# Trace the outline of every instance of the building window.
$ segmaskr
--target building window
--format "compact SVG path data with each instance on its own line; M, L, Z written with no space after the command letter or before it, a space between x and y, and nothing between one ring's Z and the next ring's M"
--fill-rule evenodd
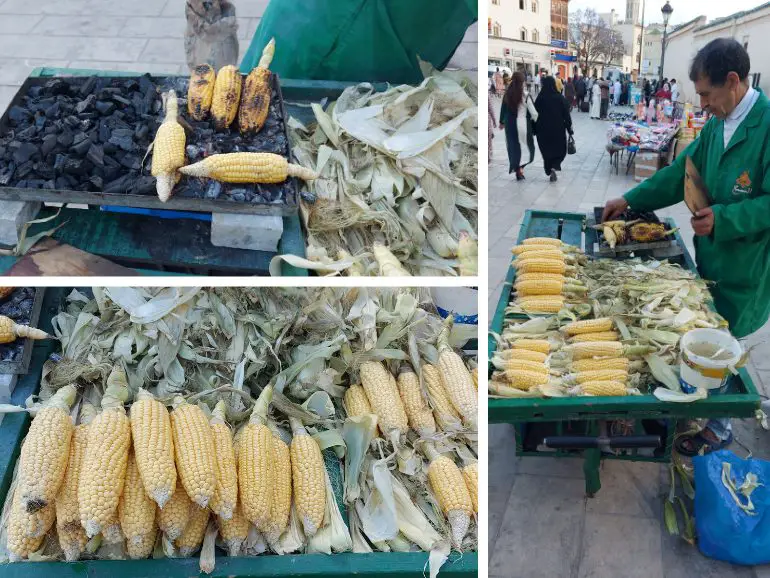
M538 2L533 0L531 5L533 14L538 12Z
M519 0L519 9L521 10L525 10L525 0Z
M494 5L498 5L499 7L500 3L500 0L492 0L492 4Z
M558 39L557 29L556 28L552 26L551 29L551 39Z
M527 29L522 27L520 31L520 38L522 41L526 41L527 39Z
M535 29L533 29L531 37L532 42L536 42L535 43L539 42L539 34L537 30Z
M501 26L499 22L495 22L493 25L493 36L499 37L503 37L502 36Z

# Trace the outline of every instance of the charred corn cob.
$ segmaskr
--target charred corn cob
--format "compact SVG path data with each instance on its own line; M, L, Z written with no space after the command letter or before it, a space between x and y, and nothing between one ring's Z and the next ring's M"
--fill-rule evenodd
M629 367L629 359L624 357L617 357L615 358L589 359L574 360L571 365L571 369L577 372L581 372L601 370L619 370L628 371Z
M601 331L603 332L585 333L576 335L570 338L570 343L576 343L580 342L593 341L597 342L602 341L618 341L620 337L616 331Z
M70 406L75 402L76 390L74 386L69 385L62 388L48 400L33 420L21 449L17 497L26 512L34 512L52 503L64 479L70 453L71 439L74 427L69 414Z
M275 40L271 39L264 49L257 67L252 70L245 79L238 116L240 131L245 134L259 132L263 126L268 114L272 93L270 65L275 51Z
M539 352L547 355L550 351L551 346L549 341L540 339L517 339L512 344L513 349L521 349Z
M45 332L39 329L15 323L11 318L0 315L0 344L10 343L20 337L35 340L47 339L52 337Z
M446 391L441 372L435 366L425 363L422 367L422 374L432 408L435 420L440 429L445 432L458 431L462 428L462 423L459 415L452 404Z
M563 327L563 331L568 335L575 335L587 333L592 333L603 332L613 330L613 321L609 318L599 318L597 319L593 319L573 322Z
M176 487L177 475L174 457L174 448L170 417L166 407L151 394L145 390L139 389L130 410L130 421L136 461L145 490L150 497L162 508L174 493Z
M451 528L452 541L455 546L459 547L468 530L473 509L472 499L464 480L462 473L456 464L449 457L440 455L429 442L425 447L425 452L430 462L428 469L428 480L442 510L447 517Z
M16 288L14 287L0 287L0 301L4 300L5 299L11 295Z
M249 530L250 524L244 515L239 504L234 511L233 516L228 520L219 519L220 536L227 547L229 556L238 556L243 543L247 538Z
M280 183L291 177L297 177L307 181L317 178L317 173L299 165L289 163L285 157L272 153L236 152L238 153L216 154L212 155L199 162L179 168L181 173L190 176L204 178L211 178L219 181L231 183Z
M624 383L616 381L589 381L583 383L575 388L571 393L595 396L623 396L628 395L628 391Z
M180 177L178 170L185 164L185 147L186 139L184 130L178 121L178 100L175 92L171 90L163 95L166 113L165 117L156 134L152 147L152 160L151 173L156 179L156 188L158 196L161 202L165 202L171 197L174 185L179 181Z
M306 536L313 536L322 526L324 521L326 505L326 474L322 454L317 442L308 434L301 422L294 418L290 417L293 437L290 448L294 502L297 514L301 520Z
M163 509L158 508L156 516L159 529L172 541L176 540L182 533L187 525L193 503L180 483L171 498L166 504Z
M343 401L346 412L349 417L354 417L367 414L373 414L372 409L362 385L351 385L347 390L344 396Z
M528 391L534 387L548 383L549 377L546 373L524 370L505 370L504 374L507 382L510 386L523 391Z
M241 97L242 77L239 71L235 66L228 65L221 68L218 72L216 76L211 106L211 113L215 126L219 130L223 130L229 127L234 120L237 114Z
M545 353L523 349L511 349L500 351L495 354L495 359L504 360L511 360L516 359L536 362L539 363L545 363L547 356Z
M18 488L13 497L11 509L7 524L7 547L10 561L15 562L27 557L39 549L43 542L46 533L55 522L55 508L53 504L49 504L34 512L28 512L20 498Z
M462 470L463 477L467 488L471 497L473 506L473 511L478 514L478 463L474 462L465 466Z
M210 506L212 511L221 518L226 520L231 518L237 503L238 491L238 479L235 454L233 447L233 434L226 422L226 401L220 400L216 405L212 413L211 428L214 444L217 467L216 488Z
M384 434L389 435L393 432L404 435L408 430L408 420L403 403L400 397L395 379L380 361L367 361L362 364L359 370L362 385L373 411L377 415L379 427Z
M472 379L460 356L449 346L449 335L453 321L453 316L449 315L437 339L437 348L439 353L438 364L446 391L452 404L465 422L475 429L478 417L478 396L473 384Z
M265 533L266 538L270 544L275 544L287 527L291 509L292 487L292 467L289 447L274 431L272 434L274 479L269 521Z
M399 393L408 418L408 422L411 428L420 436L427 436L436 433L436 425L432 412L423 395L419 379L410 366L404 365L400 368L397 381Z
M195 67L192 73L189 84L187 97L188 111L190 117L198 121L204 121L208 116L212 103L215 85L216 73L212 66L208 64L203 64Z
M180 556L185 557L189 557L201 547L209 520L210 512L209 508L201 508L194 504L191 508L189 519L186 527L175 543L179 551Z
M565 244L559 239L547 237L531 237L533 238L528 238L522 241L522 245L547 245L557 247L561 247Z
M155 511L156 503L146 494L133 452L131 452L128 461L125 486L120 500L118 513L121 529L126 541L126 551L130 559L141 559L146 558L151 554L155 541L156 534Z
M131 438L130 423L123 406L129 395L127 378L125 373L119 366L114 366L107 380L107 388L101 402L102 411L94 418L88 428L88 437L78 491L78 499L81 522L89 538L100 532L116 518L120 497L123 492Z
M191 500L201 507L206 507L213 497L216 487L217 466L213 436L207 418L201 409L196 405L188 404L182 397L177 397L174 401L174 408L171 414L171 421L177 470L181 483Z
M514 301L514 308L518 308L525 312L534 313L557 313L565 306L565 300L563 296L559 295L536 295L532 296L520 297Z
M638 242L649 242L660 241L673 231L667 233L664 225L659 223L637 223L630 227L629 231L631 239Z
M587 382L600 381L615 381L623 383L628 379L628 375L626 371L617 369L604 369L602 370L594 370L578 372L571 377L573 381L578 384L582 384Z
M238 446L238 476L240 499L245 517L261 531L265 531L269 525L274 481L274 467L272 433L267 426L267 414L273 391L272 386L266 386L261 393L250 416L249 422L241 431Z

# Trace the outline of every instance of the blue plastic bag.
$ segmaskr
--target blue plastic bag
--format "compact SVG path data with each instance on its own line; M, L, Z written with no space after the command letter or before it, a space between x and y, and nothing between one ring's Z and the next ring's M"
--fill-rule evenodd
M726 450L720 450L709 454L693 458L695 485L695 522L699 548L705 556L742 565L754 565L770 563L770 462L756 459L745 460ZM723 462L731 463L731 476L736 486L740 486L750 472L756 475L760 484L749 496L754 507L752 516L737 505L730 492L722 482ZM738 497L745 506L747 499L739 493Z

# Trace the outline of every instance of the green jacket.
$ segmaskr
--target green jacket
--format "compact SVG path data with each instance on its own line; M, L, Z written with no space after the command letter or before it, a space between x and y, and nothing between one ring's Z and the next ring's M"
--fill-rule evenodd
M644 211L661 209L683 201L685 156L691 156L707 187L713 203L714 227L709 237L695 237L696 260L701 277L715 282L712 292L717 310L729 322L732 333L737 337L743 337L761 328L770 316L770 100L760 91L759 98L724 149L724 122L715 118L707 122L700 135L673 163L624 195L631 208Z

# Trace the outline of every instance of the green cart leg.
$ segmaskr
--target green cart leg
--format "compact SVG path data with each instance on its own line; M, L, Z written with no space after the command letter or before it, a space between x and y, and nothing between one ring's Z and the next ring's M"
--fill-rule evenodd
M584 451L584 466L583 464L586 491L586 495L591 499L601 489L600 472L601 454L601 450L597 449L590 449Z

